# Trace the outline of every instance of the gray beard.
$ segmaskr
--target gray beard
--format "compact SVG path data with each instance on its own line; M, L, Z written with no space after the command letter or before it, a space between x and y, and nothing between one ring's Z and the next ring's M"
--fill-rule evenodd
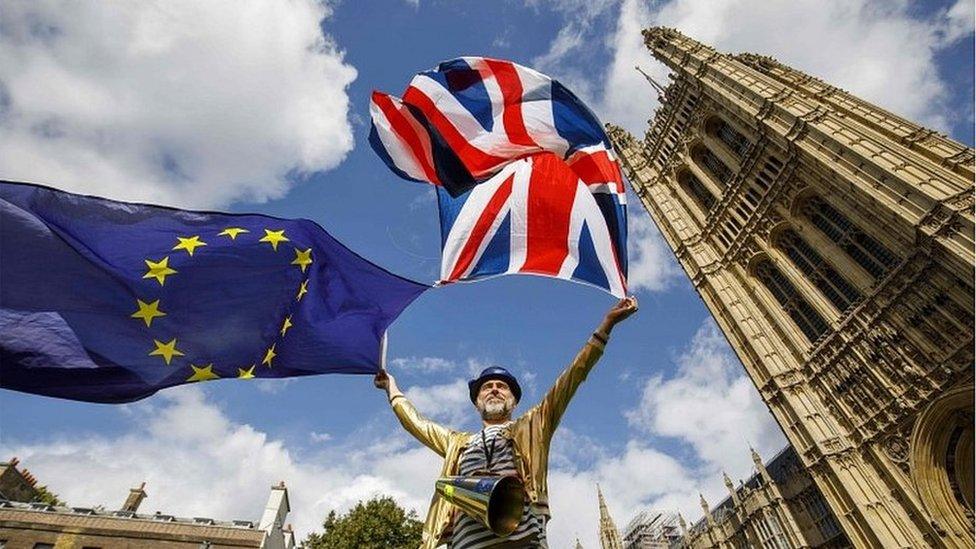
M507 418L511 412L511 408L508 407L506 402L493 401L489 403L486 403L480 411L481 415L484 420L495 420Z

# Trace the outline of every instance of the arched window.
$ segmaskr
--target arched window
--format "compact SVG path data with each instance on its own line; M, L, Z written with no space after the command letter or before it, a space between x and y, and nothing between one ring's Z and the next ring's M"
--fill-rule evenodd
M777 240L778 245L797 267L827 298L839 311L843 312L862 297L859 291L842 276L815 250L792 229L786 229L780 235Z
M698 147L694 155L696 162L700 165L716 179L716 181L722 185L727 185L731 180L733 176L733 172L716 156L711 151L704 147Z
M767 288L778 302L797 325L810 342L814 342L824 333L828 330L828 324L824 319L805 299L796 288L770 261L766 260L759 264L756 269L756 274L758 278Z
M810 219L813 224L829 238L849 254L852 259L867 271L876 279L883 277L897 262L897 257L878 241L853 224L848 218L819 197L813 197L806 202L803 207L804 215Z
M704 212L709 212L716 202L716 198L708 188L693 174L686 170L680 174L678 179L680 184L692 195Z
M744 158L747 152L751 146L751 142L742 134L724 120L718 119L714 125L713 133L723 143L740 159Z

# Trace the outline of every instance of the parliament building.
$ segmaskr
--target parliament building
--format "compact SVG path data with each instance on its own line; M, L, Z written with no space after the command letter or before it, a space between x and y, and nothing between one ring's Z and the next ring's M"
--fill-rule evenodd
M736 353L791 444L784 459L806 475L826 508L763 522L762 517L790 508L790 491L781 488L757 460L758 479L750 492L762 491L764 504L754 504L732 485L726 514L739 518L721 527L703 500L704 517L682 536L686 547L796 547L827 546L880 547L973 547L974 438L974 150L763 55L725 55L670 28L644 30L645 46L672 71L668 85L653 83L661 103L645 135L636 137L611 124L607 130L631 184Z

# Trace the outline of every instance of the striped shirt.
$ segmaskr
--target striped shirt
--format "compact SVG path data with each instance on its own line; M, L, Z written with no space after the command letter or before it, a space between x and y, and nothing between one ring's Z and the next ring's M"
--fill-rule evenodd
M475 549L505 547L547 548L544 518L532 512L527 501L518 528L510 535L504 538L498 537L481 522L462 512L457 513L449 546L452 549ZM511 442L499 433L506 425L491 425L470 438L460 457L459 474L465 476L489 473L493 475L518 475L514 460ZM489 468L488 455L491 459Z

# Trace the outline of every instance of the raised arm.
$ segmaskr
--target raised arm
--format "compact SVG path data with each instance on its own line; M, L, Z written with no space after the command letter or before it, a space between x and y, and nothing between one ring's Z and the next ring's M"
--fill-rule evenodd
M399 389L393 376L388 373L385 369L381 369L374 378L374 385L378 388L386 391L387 397L396 416L405 429L419 441L440 455L445 456L448 443L450 430L428 419L419 413Z
M536 411L542 423L544 435L548 438L552 436L562 416L580 384L585 380L590 370L600 358L614 326L637 311L638 306L636 298L628 297L621 300L607 312L603 320L586 344L573 361L560 375L538 406Z

